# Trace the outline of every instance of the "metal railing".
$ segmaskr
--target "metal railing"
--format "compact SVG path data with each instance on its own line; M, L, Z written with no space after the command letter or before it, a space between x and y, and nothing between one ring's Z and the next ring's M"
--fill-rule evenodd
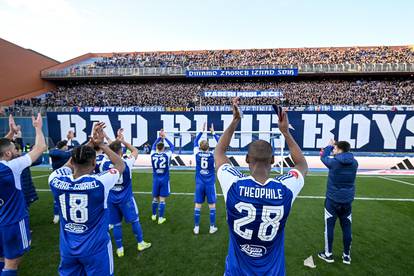
M303 64L279 65L275 64L269 65L247 66L227 67L221 67L217 66L205 67L194 66L186 67L152 67L130 68L123 67L111 68L93 68L71 69L64 69L52 71L44 71L40 74L42 78L82 78L111 77L123 77L174 76L185 76L187 70L215 70L238 69L262 69L285 68L298 68L300 74L341 73L383 73L414 72L414 63L387 63L385 64Z

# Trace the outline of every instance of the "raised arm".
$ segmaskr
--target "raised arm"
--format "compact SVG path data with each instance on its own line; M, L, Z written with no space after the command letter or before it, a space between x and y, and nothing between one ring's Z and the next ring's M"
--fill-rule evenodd
M324 163L327 168L330 168L333 160L330 158L329 157L331 153L333 150L335 141L331 140L329 145L324 148L321 152L320 158L323 163Z
M165 137L164 139L168 145L170 149L171 152L174 152L175 147L173 143L167 138Z
M218 170L223 164L230 163L230 162L226 155L226 151L228 147L230 144L231 139L236 129L240 122L241 118L240 112L238 104L239 104L239 98L235 98L234 100L233 98L233 120L224 132L222 136L220 138L216 147L214 151L215 165L216 169Z
M32 163L36 161L43 153L43 152L47 150L47 146L46 143L42 129L42 118L39 112L37 116L37 117L32 116L32 120L33 126L35 129L36 136L35 139L35 143L32 149L28 154L30 157L32 161Z
M151 151L154 151L155 153L156 149L156 145L163 139L160 137L158 137L155 141L152 146Z
M221 137L217 134L215 132L213 123L212 123L210 128L211 136L212 134L215 139L217 143L218 142L220 138Z
M106 140L108 144L111 144L113 142L110 138L106 133L104 130L104 135ZM119 128L118 132L121 130L123 131L122 127L120 130Z
M278 123L279 129L284 136L286 142L292 159L295 165L295 167L294 168L301 172L304 177L306 175L308 170L308 166L305 158L300 148L294 139L289 130L289 124L288 115L286 111L281 110L279 114L278 115L279 119Z
M109 146L104 143L104 139L105 137L103 133L103 129L105 128L105 124L101 122L100 122L95 125L93 132L92 139L92 141L95 146L99 146L108 157L112 163L115 169L117 169L121 175L124 172L125 168L125 164L121 157L109 148Z
M123 133L123 129L119 129L121 130L118 130L118 134L117 139L131 152L130 156L131 154L134 158L135 160L138 156L138 149L131 144L129 142L125 141Z
M11 113L9 116L9 131L5 136L4 138L6 138L10 140L13 140L14 135L18 132L18 128L17 125L16 125L13 117Z

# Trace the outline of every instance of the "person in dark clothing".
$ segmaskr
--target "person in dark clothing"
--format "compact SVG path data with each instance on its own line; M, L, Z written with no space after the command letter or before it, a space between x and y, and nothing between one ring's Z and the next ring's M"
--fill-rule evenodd
M74 149L72 148L80 146L80 144L75 138L75 132L73 130L69 130L67 134L67 145L68 149Z
M49 151L49 157L51 158L51 162L52 168L53 171L63 166L69 160L71 156L71 152L68 148L67 144L67 140L62 140L57 143L55 148Z
M62 140L57 143L55 148L49 151L49 156L51 160L52 170L54 171L59 168L66 164L69 159L70 159L72 151L68 149L67 140ZM58 207L56 202L54 202L54 206L53 211L54 212L53 223L56 224L59 222L59 214Z
M321 151L321 160L329 170L325 203L325 251L319 253L318 257L332 264L334 260L332 252L334 229L337 217L339 219L343 234L343 242L344 248L342 257L343 263L347 264L351 263L350 251L352 238L351 223L352 225L352 204L355 194L355 180L358 167L358 163L354 156L350 151L350 144L345 141L336 142L332 140L330 144ZM333 157L329 156L333 153Z

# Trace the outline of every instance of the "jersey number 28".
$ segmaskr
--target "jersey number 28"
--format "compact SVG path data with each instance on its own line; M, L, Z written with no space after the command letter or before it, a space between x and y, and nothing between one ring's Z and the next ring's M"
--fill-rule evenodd
M279 226L279 221L283 218L284 212L284 206L263 206L262 209L261 223L259 227L258 234L258 238L263 241L269 241L273 240L277 233ZM241 218L234 221L234 231L241 237L247 240L252 240L253 230L247 228L244 230L240 229L244 226L256 220L256 208L250 203L242 202L238 202L235 206L237 210L241 213L246 210L247 216ZM268 235L267 232L270 227L270 232Z

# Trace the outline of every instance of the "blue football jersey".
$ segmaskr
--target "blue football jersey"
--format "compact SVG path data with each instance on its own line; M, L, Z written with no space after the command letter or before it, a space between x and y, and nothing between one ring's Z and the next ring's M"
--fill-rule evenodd
M229 164L223 164L218 171L218 178L225 197L227 214L227 219L230 235L228 252L225 268L225 275L285 275L284 242L284 229L293 201L303 186L304 181L300 172L292 169L288 174L272 179L268 179L265 184L258 183L252 176L245 176Z
M101 172L101 164L104 159L105 159L105 155L103 154L99 154L97 155L96 156L96 161L95 172L96 174Z
M120 175L116 169L110 169L99 174L85 175L78 178L74 179L71 169L67 167L62 167L52 173L49 177L49 182L54 198L59 208L60 220L60 245L61 255L67 257L81 257L90 256L102 251L107 250L108 243L110 239L108 232L108 222L107 199L110 191L118 180Z
M172 152L169 150L162 152L158 152L152 151L151 156L151 160L153 171L153 177L159 179L169 179L169 168L171 160Z
M133 196L132 189L132 168L134 164L136 159L131 156L129 157L124 157L125 169L124 171L115 185L111 190L109 196L108 200L113 203L120 203L125 200L129 199ZM101 166L101 170L104 171L111 169L113 166L112 162L106 158L102 162Z
M16 223L28 216L25 200L21 185L21 174L23 170L31 165L32 161L29 155L25 155L8 161L4 160L0 161L0 226L4 226Z
M214 155L213 153L208 151L206 152L198 150L198 148L195 148L194 151L195 155L196 167L196 183L201 182L205 184L210 184L214 185L215 183L215 174Z

